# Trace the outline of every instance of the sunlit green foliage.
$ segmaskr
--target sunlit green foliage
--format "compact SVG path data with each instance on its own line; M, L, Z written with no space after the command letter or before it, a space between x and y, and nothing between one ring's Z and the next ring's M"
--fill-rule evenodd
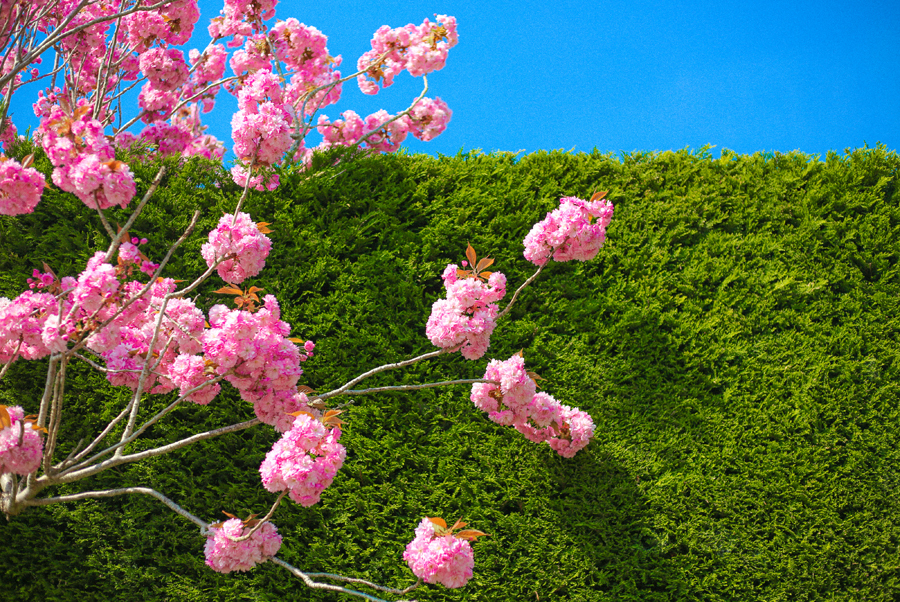
M481 376L488 357L504 359L520 349L552 395L593 414L597 439L571 461L490 422L470 404L466 388L354 398L343 414L348 460L320 504L309 509L284 504L274 519L286 542L280 556L303 569L352 575L399 587L415 581L400 556L421 516L463 517L471 527L491 534L475 543L475 579L461 591L429 586L415 593L418 600L634 600L895 600L900 594L900 273L899 156L880 147L819 159L798 154L741 156L686 152L624 155L540 153L519 158L473 152L456 157L386 156L346 163L309 175L285 174L278 192L252 195L246 207L256 221L272 222L273 253L260 277L247 282L277 296L295 335L318 343L302 383L324 391L373 366L430 350L423 328L432 302L442 295L439 275L447 262L461 263L468 241L516 286L532 272L520 245L529 228L564 197L608 190L616 209L606 246L592 263L551 264L495 333L486 359L469 363L457 355L377 377L371 384L395 384ZM310 591L271 563L240 575L221 575L205 568L198 529L152 499L125 497L33 509L0 525L0 600L334 600L335 596ZM265 511L273 498L259 486L258 466L277 434L261 426L62 488L61 492L130 485L152 486L207 520ZM0 219L0 294L14 296L44 260L59 274L74 274L104 241L98 221L71 197L53 189L33 215ZM195 207L204 211L196 234L176 254L167 274L182 279L200 274L202 238L240 193L223 173L202 163L169 164L169 176L132 231L151 240L148 253L161 253L185 228ZM80 367L69 382L61 455L102 427L126 395ZM139 448L250 418L253 410L227 388L208 408L189 405L147 433ZM0 401L36 412L43 366L22 363L0 385ZM203 307L223 301L212 281L197 297ZM136 165L144 190L159 166ZM146 416L166 401L149 398Z

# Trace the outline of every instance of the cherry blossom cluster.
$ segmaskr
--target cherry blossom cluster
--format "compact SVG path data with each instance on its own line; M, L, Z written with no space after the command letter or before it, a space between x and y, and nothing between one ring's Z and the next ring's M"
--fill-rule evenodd
M54 167L52 181L63 190L74 194L91 209L105 209L117 205L124 208L130 201L136 190L133 174L125 163L115 160L113 148L104 134L102 124L91 116L91 106L83 100L71 116L59 105L54 105L50 108L48 117L43 121L37 131L44 149Z
M346 450L338 441L341 435L340 427L329 429L321 422L309 414L301 413L296 418L292 426L273 447L267 455L260 468L263 485L270 492L288 491L290 499L304 506L310 506L318 502L322 493L332 482L337 472L342 466L346 456Z
M573 260L586 261L595 257L605 240L607 227L612 219L614 207L610 201L601 198L593 201L585 201L576 197L565 197L560 199L560 207L546 214L545 219L535 224L524 240L524 257L536 265L543 266L551 257L556 261L561 262Z
M265 265L265 260L271 249L271 241L252 220L248 214L241 212L236 217L232 214L226 214L220 220L216 229L209 233L208 242L203 244L200 252L210 268L218 262L217 272L224 281L233 284L239 284L247 278L257 276Z
M244 572L276 555L282 545L282 538L278 533L276 527L270 522L265 523L246 540L236 542L231 538L239 538L251 529L240 518L232 518L217 526L209 526L205 549L206 564L214 570L221 573L236 571Z
M436 526L429 518L424 518L415 530L415 537L407 546L403 556L415 576L427 583L444 585L449 588L458 588L463 586L473 577L474 559L471 544L465 539L459 538L450 533L441 536L436 533Z
M9 421L0 420L0 474L7 473L22 475L27 475L38 469L42 458L43 444L40 434L40 430L34 428L32 422L25 420L24 411L20 406L0 406L0 418L5 418Z
M410 133L420 140L429 141L444 131L453 113L440 98L422 98L409 113L394 116L381 109L362 120L353 110L344 111L343 118L332 122L324 115L320 116L317 127L324 139L317 149L323 149L335 146L352 146L364 143L367 150L387 153L396 151Z
M308 360L310 353L301 352L297 345L288 340L290 325L280 319L280 308L274 295L265 295L263 305L257 312L236 309L232 310L223 305L214 305L209 312L209 327L201 335L204 358L211 363L210 372L222 376L240 392L242 398L252 403L260 417L271 416L274 424L278 422L275 410L269 406L281 407L299 404L300 400L284 399L296 393L296 385L303 372L299 363Z
M213 109L218 92L223 88L238 96L240 109L232 119L234 151L239 161L231 170L234 182L261 190L276 190L280 181L271 166L282 161L289 148L290 160L309 167L313 150L304 146L304 138L314 125L324 138L320 148L365 144L364 151L394 153L409 134L427 142L444 131L452 113L441 99L424 99L398 115L379 110L364 119L347 111L343 120L314 122L316 112L341 98L341 57L330 55L324 33L293 18L266 24L275 14L276 0L227 0L220 15L207 28L213 40L203 51L174 48L189 41L200 16L197 0L175 0L162 7L134 12L116 21L115 12L129 8L119 2L61 5L58 10L42 12L34 26L40 32L72 32L54 46L60 57L64 85L40 91L34 109L42 122L35 135L52 158L54 183L95 209L126 205L135 190L133 175L126 164L116 160L104 133L116 116L112 103L121 103L121 89L140 85L138 99L139 114L108 138L122 150L140 142L143 153L150 156L194 155L222 159L225 145L205 132L198 116ZM419 77L444 67L450 49L458 43L456 18L441 14L435 19L398 28L381 27L372 38L371 49L358 60L360 88L370 94L390 85L402 70ZM16 46L18 38L0 33L3 44L13 44L6 56L28 56L30 66L4 60L0 75L16 70L13 86L22 84L22 70L29 66L32 79L41 78L41 57ZM8 191L13 185L8 178L0 183L0 210L21 212L34 205L36 185L27 177L27 190ZM15 126L7 117L0 131L0 144L7 144L17 135ZM10 32L22 26L4 3L0 5ZM256 88L259 79L272 80L261 97L245 88ZM145 124L140 132L128 131L138 120ZM22 189L23 179L19 169L12 178ZM235 76L225 77L225 64L230 64ZM4 169L11 175L16 167L11 164Z
M483 379L500 383L477 383L473 385L470 400L481 410L487 412L490 419L498 424L512 426L532 442L538 443L545 442L561 456L570 458L589 443L594 431L594 425L590 415L585 412L561 404L549 394L538 392L532 375L525 370L523 357L518 354L504 361L490 360Z
M448 295L445 299L440 299L433 304L431 314L426 325L426 334L435 346L445 349L459 348L462 355L467 359L473 360L482 357L487 350L490 343L490 337L495 327L498 310L497 302L506 295L506 276L500 272L492 272L487 281L474 277L458 278L458 265L449 264L441 275Z
M318 109L336 103L341 96L342 86L339 82L342 74L334 69L342 63L341 56L331 57L326 46L327 37L314 27L306 26L293 17L283 21L279 21L271 28L269 37L276 58L284 63L286 67L294 73L285 91L285 99L299 109L305 102L304 116L312 116ZM329 87L313 92L323 86Z
M358 61L358 70L366 72L358 77L358 83L361 91L367 94L376 94L379 90L379 80L382 87L389 87L397 75L406 69L414 78L444 68L449 49L458 43L457 25L455 17L444 15L437 15L437 23L432 23L426 18L420 27L413 24L398 28L383 26L377 30L371 42L372 49L363 54Z
M24 166L19 162L0 155L0 214L7 215L15 215L33 212L41 197L45 183L44 177L36 169Z
M250 165L267 167L279 162L291 144L290 127L292 119L287 106L283 101L283 91L280 84L280 78L269 71L259 70L249 76L238 93L238 102L239 110L232 119L232 134L235 142L234 151L240 161Z

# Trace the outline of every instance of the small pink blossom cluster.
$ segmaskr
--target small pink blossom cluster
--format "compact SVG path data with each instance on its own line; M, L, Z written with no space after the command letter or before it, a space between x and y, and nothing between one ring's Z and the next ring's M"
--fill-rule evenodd
M295 421L294 413L301 411L309 413L316 419L322 419L322 412L310 406L308 396L296 389L276 390L265 403L254 403L254 412L261 422L273 426L276 431L283 433L291 429ZM307 357L312 356L311 352Z
M7 149L9 149L9 145L18 139L18 134L16 126L12 122L9 117L0 120L0 147Z
M605 240L607 227L612 219L614 207L610 200L600 199L592 202L573 197L560 198L560 207L546 214L545 219L535 224L524 240L524 257L538 266L544 265L550 257L559 262L573 260L586 261L595 257Z
M12 300L0 297L0 363L8 363L18 357L28 360L43 358L50 353L42 337L47 317L57 312L57 302L54 295L47 293L35 293L29 290Z
M296 392L296 385L303 372L299 365L311 355L302 351L289 339L290 325L280 319L280 308L274 295L265 295L263 306L254 313L243 310L230 310L223 305L214 305L209 312L210 327L202 335L204 357L214 365L209 369L213 374L224 375L226 380L238 389L242 397L253 404L259 417L275 415L273 407L293 403L283 397Z
M342 467L346 454L344 446L338 443L341 433L340 428L329 429L320 421L307 414L299 414L292 426L273 447L267 455L260 468L263 485L270 492L288 491L291 499L304 506L310 506L318 502L321 494L332 482L338 470Z
M506 292L506 276L500 272L493 272L486 283L478 278L457 278L458 266L449 264L442 275L448 298L436 300L426 326L426 334L433 344L444 349L459 348L464 357L471 360L481 358L488 348L498 312L497 301L503 298Z
M5 413L12 423L4 428L0 422L0 474L7 473L22 475L27 475L38 469L42 458L43 444L39 430L34 429L31 422L24 420L24 410L19 406L8 407L0 406L0 412Z
M314 27L306 26L293 17L283 21L279 21L270 30L269 39L274 49L276 58L284 62L287 68L295 73L285 91L285 99L297 108L305 101L305 115L311 116L320 108L337 102L341 95L342 87L341 83L310 95L313 89L339 81L341 74L334 69L341 64L342 58L330 56L326 45L327 37Z
M238 102L239 110L232 118L232 135L235 143L234 151L245 170L249 168L266 168L280 161L291 144L290 128L291 120L289 105L285 103L279 77L267 70L259 70L249 76L238 93ZM233 179L237 182L242 176L233 172Z
M102 123L90 117L90 106L83 98L73 116L68 115L58 104L51 107L49 116L42 122L38 130L44 150L55 167L52 176L53 182L63 190L74 194L91 209L105 209L117 205L124 208L134 195L136 189L133 174L125 163L115 160L113 149L103 132Z
M280 549L283 539L278 533L276 527L268 521L246 540L236 542L229 538L240 538L250 527L244 525L244 521L238 518L232 518L222 523L220 527L210 526L205 547L206 564L216 571L222 573L237 571L245 572L274 556Z
M531 441L537 443L546 442L561 456L570 458L589 443L594 431L594 425L590 415L583 411L563 405L547 393L536 392L536 385L530 374L525 370L523 357L517 354L505 361L490 360L483 379L501 383L477 383L473 385L470 400L480 409L488 413L490 419L499 424L512 426Z
M195 49L189 50L189 57L193 70L188 81L185 85L182 94L183 98L196 102L197 106L202 105L204 113L209 112L213 109L216 95L220 88L216 86L204 92L207 86L221 78L224 74L226 65L227 53L223 45L219 44L211 44L201 53Z
M0 155L0 214L7 215L19 215L33 212L41 197L45 183L44 177L36 169L29 167L23 167L21 163Z
M473 552L469 541L456 537L452 534L436 535L435 526L428 518L424 518L415 531L415 538L407 546L403 556L415 576L427 583L444 585L449 588L458 588L463 586L473 577L474 559Z
M390 87L395 77L405 69L414 77L427 74L433 71L442 69L445 64L449 49L458 43L457 25L455 17L444 15L437 15L437 23L432 23L426 18L420 27L413 24L393 29L384 25L376 31L371 43L372 49L363 54L357 62L358 70L367 72L357 77L360 90L367 94L376 94L379 90L379 79L382 87Z
M232 284L239 284L247 278L257 276L265 265L265 260L271 249L271 241L251 219L247 213L240 212L236 218L231 214L224 215L220 220L217 228L209 233L208 242L203 244L201 253L208 266L212 267L217 261L224 259L217 267L218 274L225 281Z
M147 50L153 43L159 41L173 45L187 44L200 17L197 0L175 0L157 10L135 12L123 18L123 23L127 32L128 45L140 52Z
M351 109L342 114L344 118L332 122L324 115L320 116L317 126L319 132L323 137L323 142L316 148L323 149L340 145L349 147L359 143L365 137L366 148L372 151L389 153L397 150L409 133L420 140L429 141L444 131L453 113L440 98L422 98L409 113L396 118L382 109L366 117L364 121Z
M210 36L215 40L232 35L232 40L227 44L231 47L241 46L244 37L263 29L263 22L274 17L277 0L225 0L224 6L221 12L221 16L213 19L208 29Z

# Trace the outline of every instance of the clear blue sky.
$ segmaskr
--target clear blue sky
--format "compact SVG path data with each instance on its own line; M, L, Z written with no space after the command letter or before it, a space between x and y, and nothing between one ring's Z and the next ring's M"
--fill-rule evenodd
M330 53L344 56L343 74L351 73L379 25L400 26L442 13L458 18L460 38L444 70L430 75L431 95L443 98L454 112L447 131L431 143L412 142L406 146L417 152L452 154L472 149L533 152L542 149L621 151L696 148L709 144L743 153L799 150L813 154L882 142L892 149L900 149L900 1L759 1L606 1L376 2L333 0L311 3L281 2L276 9L278 18L293 17L326 33ZM361 94L353 81L345 85L342 102L324 110L332 118L350 108L364 116L382 107L392 113L405 108L421 90L421 80L404 75L374 98ZM237 103L224 92L209 131L231 146L230 119ZM205 46L207 21L218 14L220 3L202 0L195 47ZM19 128L29 125L31 98L19 97L13 108Z

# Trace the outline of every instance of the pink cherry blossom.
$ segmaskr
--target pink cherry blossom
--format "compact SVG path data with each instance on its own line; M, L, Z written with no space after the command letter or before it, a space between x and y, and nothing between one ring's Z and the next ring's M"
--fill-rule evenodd
M424 518L415 531L415 537L407 546L403 556L415 576L428 583L444 585L449 588L458 588L464 586L473 576L474 560L473 552L469 541L448 534L439 536L435 532L435 526L428 518Z
M217 261L224 259L217 267L218 274L225 281L234 284L239 284L247 278L259 274L271 249L271 241L257 226L246 213L238 213L236 220L232 214L225 214L220 220L217 228L209 233L208 242L202 245L201 254L210 268Z
M490 360L484 376L485 380L497 381L501 384L479 383L473 384L470 398L478 408L488 413L491 420L503 425L525 424L529 416L529 405L536 392L535 382L526 372L522 355L515 355L504 361Z
M205 549L206 564L216 571L222 573L237 571L244 572L276 555L282 545L282 539L272 522L267 522L245 541L236 542L228 537L237 538L249 531L250 527L245 527L239 518L230 518L219 527L209 526Z
M32 423L24 421L24 410L19 406L11 406L0 410L7 413L12 425L0 429L0 474L7 473L12 473L24 476L33 472L39 468L42 459L43 443L39 431L32 428Z
M270 492L288 491L291 499L304 506L311 506L319 501L321 493L330 485L346 456L345 448L337 442L342 434L339 428L328 429L321 422L306 414L300 414L295 420L290 430L286 432L267 455L260 468L263 485Z
M551 256L557 262L573 260L585 261L594 258L605 241L607 227L612 219L614 207L610 201L602 199L591 202L574 197L565 197L560 200L560 207L547 214L544 220L534 225L524 241L524 257L536 265L544 265Z
M489 345L491 332L495 329L498 310L497 302L506 294L506 277L500 272L493 272L486 283L479 279L471 278L457 278L457 265L449 264L442 275L448 298L438 300L433 304L431 314L426 325L426 334L433 344L444 349L459 347L462 355L468 359L477 359L484 355Z
M15 215L33 212L41 197L45 183L44 176L32 167L23 167L19 162L0 156L0 214L7 215Z

